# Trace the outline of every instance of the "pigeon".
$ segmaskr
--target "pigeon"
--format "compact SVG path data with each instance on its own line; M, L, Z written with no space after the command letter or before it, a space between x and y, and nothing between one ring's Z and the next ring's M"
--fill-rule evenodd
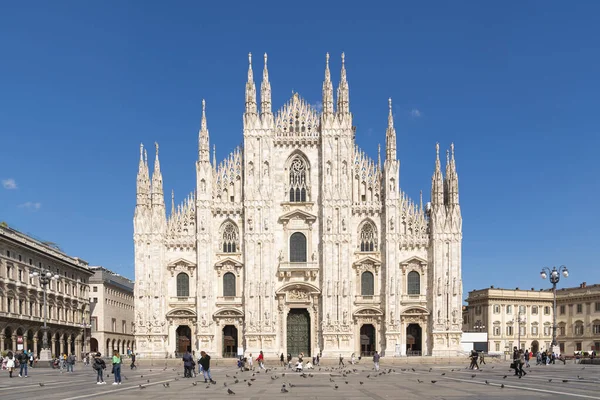
M152 372L152 369L150 369L149 372Z
M435 380L432 380L431 383L434 384L438 381Z
M146 387L140 384L139 387L139 389L145 389Z
M424 381L422 381L418 379L417 378L418 383L422 383Z
M500 387L503 388L504 388L504 384L501 384Z
M226 374L226 377L229 378L230 378L230 375Z
M584 378L579 376L578 374L577 377L579 380L583 380Z
M366 376L366 378L370 378L370 374Z
M364 382L360 381L360 383L359 381L360 385L363 385Z
M569 380L567 379L563 379L562 382L565 383L569 382Z
M41 382L39 384L40 387L43 387L45 384Z
M504 374L503 379L506 379L507 377L507 375L505 375Z
M150 379L149 380L148 378L147 383L150 383ZM179 379L174 379L177 380Z
M292 388L296 386L291 383L288 383L289 387Z
M285 386L281 388L281 393L286 393L290 392L285 388Z
M163 387L167 388L169 386L165 383L163 383Z
M430 368L429 371L430 373L432 370L432 368Z
M225 381L224 383L224 387L227 387L227 383Z
M248 387L249 386L252 386L252 383L251 382L247 382Z
M345 384L348 384L350 382L346 381L345 380Z
M552 382L553 379L548 379L548 382Z
M239 383L239 380L237 379L236 378L234 382L235 384Z
M337 384L333 387L336 389L338 389L338 385Z
M235 391L234 393L231 389L227 389L228 396L229 395L235 395Z
M489 383L486 379L485 381L485 384L488 385L489 385Z
M414 368L411 368L413 372L416 372Z
M142 376L141 374L140 378L144 378L143 374Z
M472 377L470 378L475 378L476 376L476 374L474 374L470 376Z
M193 386L197 386L198 383L197 382L193 382L192 384Z
M444 376L447 374L445 373L440 374L443 376Z

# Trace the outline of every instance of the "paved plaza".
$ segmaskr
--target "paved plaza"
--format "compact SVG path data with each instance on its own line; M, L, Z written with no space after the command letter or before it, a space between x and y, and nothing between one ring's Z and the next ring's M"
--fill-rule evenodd
M532 366L527 375L521 379L512 375L507 363L489 364L479 371L466 370L464 365L426 365L414 363L403 365L383 366L378 375L372 369L372 364L364 361L352 368L347 367L342 371L325 367L306 372L305 376L279 368L273 368L267 372L238 372L235 368L215 367L213 377L217 383L207 385L200 377L189 379L182 378L184 368L161 367L145 367L135 371L124 370L122 386L112 386L112 375L106 379L107 385L95 385L95 371L89 366L78 365L76 373L68 374L50 369L32 369L28 379L18 377L9 379L5 370L0 377L0 399L39 398L69 400L98 398L125 399L165 399L190 398L209 399L234 398L255 400L292 398L321 399L475 399L545 398L560 399L575 398L600 399L600 366L566 365ZM280 392L284 383L288 393ZM236 394L228 394L228 389Z

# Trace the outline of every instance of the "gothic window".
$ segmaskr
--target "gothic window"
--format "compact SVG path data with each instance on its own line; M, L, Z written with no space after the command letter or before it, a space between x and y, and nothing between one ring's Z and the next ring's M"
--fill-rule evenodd
M236 253L239 249L238 242L239 244L239 236L237 227L231 222L227 222L224 226L222 230L222 249L224 253Z
M307 201L307 167L304 161L297 155L292 161L289 168L289 198L290 202L303 202Z
M408 273L407 278L407 290L409 295L419 295L420 293L420 275L417 271L412 271Z
M234 274L230 272L224 274L223 279L223 296L228 297L232 297L236 296L236 279Z
M360 237L360 252L371 252L376 251L377 247L377 238L375 228L371 222L366 222L361 226Z
M290 238L290 262L307 262L307 241L305 235L299 232L295 232L297 233L292 234Z
M372 272L366 271L362 273L361 278L361 295L364 296L373 296L374 294L374 277Z
M189 297L189 278L187 274L185 273L179 273L177 276L177 297Z

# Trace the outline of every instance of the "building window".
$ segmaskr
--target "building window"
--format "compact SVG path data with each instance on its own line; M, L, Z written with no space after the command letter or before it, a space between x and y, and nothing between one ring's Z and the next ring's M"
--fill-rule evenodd
M544 336L550 336L551 331L551 327L549 326L544 326Z
M600 342L594 342L594 351L599 352L600 352Z
M583 324L579 323L576 323L574 326L574 334L577 335L583 335L584 331L584 327Z
M376 251L377 247L377 240L375 228L372 223L367 221L363 223L360 233L360 252L371 252Z
M592 330L594 335L600 335L600 321L594 321L593 323Z
M533 315L537 315L538 313L538 306L534 306L536 305L532 306L531 310L531 314Z
M520 335L524 336L525 334L526 336L526 327L524 326L520 326L519 329Z
M6 250L6 256L10 258L10 251L8 250Z
M33 263L33 261L30 257L29 259L29 265L32 265Z
M93 298L93 303L98 303L98 298L96 297Z
M512 314L512 305L507 305L506 308L506 314Z
M362 273L361 278L361 295L364 296L373 296L374 294L374 276L372 272L366 271Z
M565 352L564 348L565 350L565 343L563 342L559 342L559 345L560 353L564 353Z
M34 316L34 304L35 303L31 302L29 304L29 314L30 316Z
M544 309L544 314L546 315L550 315L550 306L545 306Z
M537 326L533 326L532 325L531 330L532 335L537 335L538 333L538 328Z
M307 262L307 241L305 235L299 232L295 232L297 233L292 234L290 238L290 262Z
M307 197L307 186L306 175L307 169L305 163L300 156L296 156L292 161L290 165L289 181L290 187L289 192L289 196L290 202L305 202Z
M564 325L558 327L558 335L563 336L565 336L565 332L566 330Z
M581 304L577 304L576 307L576 311L579 315L580 314L583 312L583 305Z
M23 282L23 272L20 268L18 271L18 280L21 282Z
M495 326L493 329L493 332L494 336L500 336L501 334L501 330L499 326Z
M238 251L239 245L238 246L239 240L239 235L237 227L231 222L227 222L222 229L222 248L224 253L234 253Z
M500 344L499 342L495 342L495 351L498 352L500 351Z
M559 310L560 314L560 315L564 315L565 313L566 308L565 305L561 305Z
M582 349L582 343L580 342L576 342L575 345L575 350L577 351L581 351Z
M98 287L97 286L93 286L92 290L93 292L97 292L98 291Z
M122 333L126 334L127 333L126 330L126 321L124 320L122 320Z
M500 312L500 307L499 305L495 305L494 304L493 309L494 314L499 314Z
M116 319L114 317L112 320L112 332L117 332L116 326L117 327L116 323Z
M230 272L223 274L223 296L228 297L232 297L236 296L236 279L234 274Z
M519 313L521 314L525 314L526 312L526 307L522 305L520 306L519 307Z
M23 310L24 300L19 300L19 314L23 315Z
M91 325L91 330L94 332L98 330L97 321L97 317L92 317L90 323L91 321L90 327Z
M420 293L420 275L417 271L412 271L408 273L407 278L407 282L408 286L407 290L409 295L419 295Z
M507 336L513 336L513 327L511 326L507 326L506 328L506 332Z
M189 297L189 276L185 273L179 273L177 276L177 297Z
M475 309L475 314L477 315L481 315L482 311L482 310L481 306L476 306Z

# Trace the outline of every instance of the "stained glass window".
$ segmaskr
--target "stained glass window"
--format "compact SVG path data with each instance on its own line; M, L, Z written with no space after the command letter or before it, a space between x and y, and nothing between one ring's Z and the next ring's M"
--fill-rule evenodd
M306 239L305 235L299 232L295 232L297 233L292 234L290 238L290 262L307 262L307 246Z
M189 297L189 278L187 274L183 273L179 273L177 276L177 296L180 297Z
M236 296L236 279L234 274L230 272L224 274L223 279L223 296L232 296L230 297Z
M415 271L412 271L408 273L407 280L407 290L409 295L416 295L420 294L420 277L419 273Z
M372 273L368 271L362 273L361 278L361 295L364 296L373 296L374 294L374 278L373 273Z

